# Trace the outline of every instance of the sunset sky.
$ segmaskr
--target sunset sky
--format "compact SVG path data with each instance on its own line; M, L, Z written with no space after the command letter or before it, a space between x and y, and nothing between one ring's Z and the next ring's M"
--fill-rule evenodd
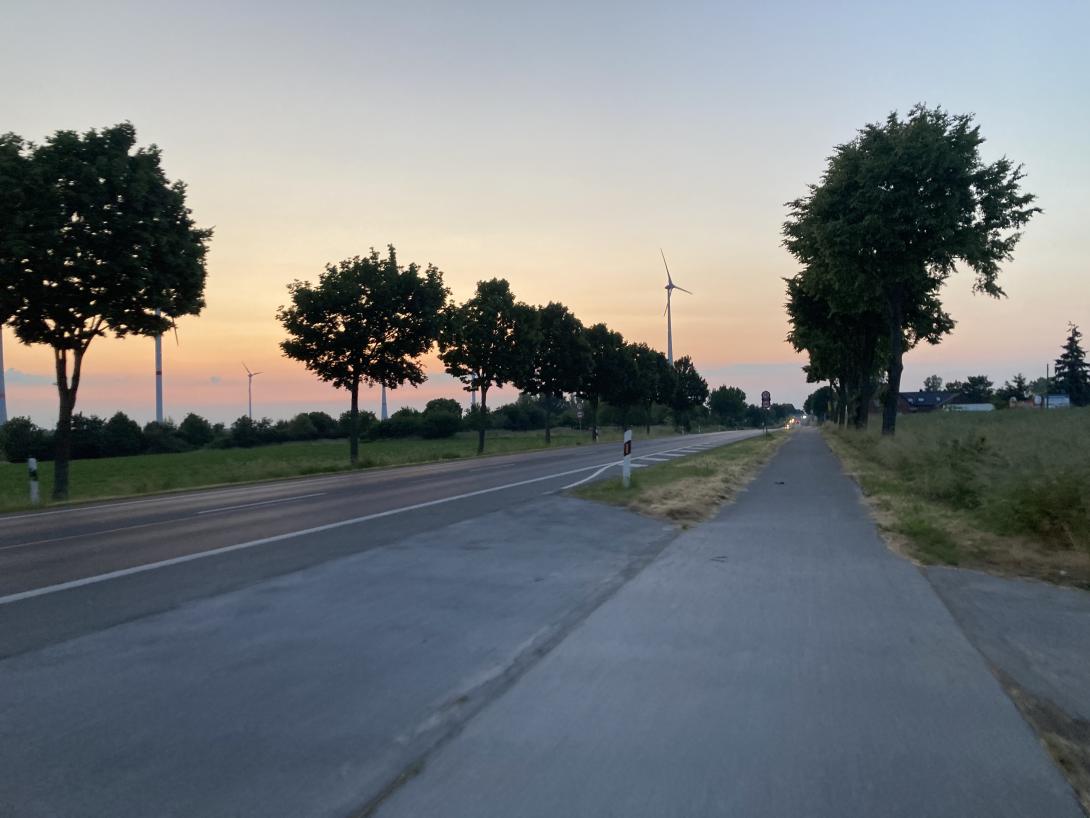
M737 384L755 401L762 388L798 405L812 389L799 368L806 361L787 346L782 278L798 269L779 241L786 203L817 181L831 149L865 124L920 101L978 115L989 161L1004 154L1026 165L1026 185L1043 207L1001 277L1005 301L972 295L969 275L953 276L944 297L959 326L942 345L908 354L903 385L914 389L931 372L950 379L984 372L1000 383L1018 371L1036 378L1057 355L1070 320L1090 333L1086 220L1090 187L1090 4L1085 2L747 3L447 3L3 2L4 49L0 52L0 128L39 142L52 131L134 122L141 144L159 144L169 178L185 180L196 223L213 227L205 313L179 322L179 343L165 342L165 411L179 421L189 410L226 422L246 412L245 363L264 373L255 380L255 414L280 418L308 408L342 412L348 399L280 355L276 311L292 278L316 279L324 264L393 243L402 260L437 264L458 301L468 297L479 278L503 276L527 303L565 302L586 324L603 321L632 340L666 347L661 245L677 282L695 293L675 298L674 354L690 354L711 385ZM143 422L154 416L152 339L96 340L89 353L77 409L106 416L120 409ZM3 330L9 413L53 425L57 402L48 349L21 346ZM426 385L391 393L391 410L439 396L467 397L432 358ZM378 391L365 395L365 407L377 411Z

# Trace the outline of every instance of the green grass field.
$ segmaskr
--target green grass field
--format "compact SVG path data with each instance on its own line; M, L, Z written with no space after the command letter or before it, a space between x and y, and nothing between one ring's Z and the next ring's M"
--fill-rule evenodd
M72 461L70 498L75 501L120 497L214 485L258 481L349 470L347 440L323 440L272 445L245 449L205 449L179 454L162 454ZM477 439L475 432L463 432L451 438L438 440L404 439L360 442L360 468L381 467L471 457L475 456ZM0 462L0 512L28 508L27 465ZM545 448L543 431L511 432L495 430L488 433L485 455L509 453ZM567 429L553 429L553 447L590 444L590 432ZM43 504L48 504L53 479L52 464L45 461L39 468ZM620 441L620 429L602 430L602 441ZM673 434L672 427L652 427L651 437ZM643 430L636 430L636 437L644 437Z
M589 483L572 491L581 498L623 506L638 512L685 525L710 518L723 503L729 501L739 489L743 487L789 436L779 432L768 436L760 436L634 471L628 488L624 488L620 476Z
M827 437L880 510L887 515L886 526L909 543L911 554L922 561L991 568L1007 573L1024 574L1090 587L1090 408L1047 411L1014 410L985 413L941 413L900 417L894 438L881 438L877 424L866 432L827 429Z

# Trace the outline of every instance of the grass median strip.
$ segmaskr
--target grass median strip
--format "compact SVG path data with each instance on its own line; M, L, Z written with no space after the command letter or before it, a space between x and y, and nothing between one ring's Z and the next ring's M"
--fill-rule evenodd
M876 428L861 432L825 427L825 437L865 493L891 545L919 562L977 568L1007 575L1027 576L1090 589L1090 445L1090 409L1067 409L1050 411L1010 410L987 413L945 413L900 417L894 438L881 437Z
M643 514L685 525L710 518L722 504L731 500L738 490L745 486L787 438L787 434L778 432L767 437L760 436L668 461L651 465L633 472L629 489L625 489L619 476L587 484L571 492L578 497L625 507Z

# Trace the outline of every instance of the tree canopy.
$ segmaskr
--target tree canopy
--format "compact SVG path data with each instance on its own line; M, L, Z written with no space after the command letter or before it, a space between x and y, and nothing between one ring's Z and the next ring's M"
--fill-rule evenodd
M59 403L53 493L54 499L67 499L73 416L84 357L92 340L98 336L157 335L166 331L179 316L198 314L204 306L205 260L211 230L197 228L186 204L186 187L181 181L169 182L161 166L161 152L155 145L137 149L134 125L126 123L88 132L58 131L39 146L10 133L0 137L0 324L10 324L17 338L25 344L44 344L53 348Z
M942 309L939 290L960 262L974 271L973 290L997 297L1004 294L998 282L1001 263L1011 258L1022 228L1039 209L1031 205L1035 197L1021 190L1022 168L1004 157L987 165L979 156L983 140L971 117L916 105L904 119L894 111L881 123L866 125L852 141L836 147L819 184L811 185L806 196L789 203L790 213L784 227L785 245L804 267L804 274L819 277L825 286L808 288L826 302L830 327L853 315L882 316L886 381L883 433L894 432L904 351L920 340L936 343L953 328L953 321Z
M1090 367L1087 363L1085 353L1080 343L1082 335L1077 325L1070 324L1068 336L1063 346L1061 355L1056 359L1053 381L1057 389L1068 396L1073 405L1082 406L1090 404Z
M551 420L555 406L561 402L565 393L574 393L579 390L592 363L591 347L586 338L583 325L569 309L560 303L551 302L537 310L535 339L529 365L516 383L527 393L542 397L546 416L545 435L546 443L551 443Z
M480 390L478 452L483 452L487 417L487 393L490 388L520 381L525 378L532 364L537 334L537 315L533 308L521 302L516 302L508 282L502 278L479 282L474 296L462 304L447 308L440 340L440 356L449 374L462 381L466 390Z
M298 279L288 286L291 304L279 308L277 316L289 337L280 344L285 356L300 361L319 378L351 393L350 459L354 464L358 459L358 396L360 384L381 385L391 389L405 384L418 385L426 379L420 359L439 338L442 313L449 295L439 270L430 264L424 269L414 263L403 267L398 264L395 248L391 245L385 258L373 249L364 257L357 256L326 267L315 285Z

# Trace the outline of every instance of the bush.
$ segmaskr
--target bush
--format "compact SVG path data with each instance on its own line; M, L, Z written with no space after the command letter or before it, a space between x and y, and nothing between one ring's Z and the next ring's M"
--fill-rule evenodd
M105 423L100 417L93 415L86 416L81 413L77 413L72 417L71 428L71 459L91 459L103 457L103 430Z
M258 430L256 424L247 416L241 416L230 426L230 437L232 445L245 448L256 446L261 442Z
M311 418L308 413L301 413L285 424L282 435L282 440L295 441L304 441L317 439L320 435L317 427Z
M325 412L319 411L314 411L306 413L320 438L333 439L341 436L341 430L338 421Z
M426 414L433 411L445 411L456 416L460 419L462 415L462 408L459 402L453 399L447 398L438 398L427 402L424 412Z
M419 411L411 408L405 407L393 413L388 420L372 425L369 431L369 435L372 439L379 438L402 438L420 435L422 430L423 416Z
M51 460L53 453L53 440L51 432L36 426L29 417L15 417L10 419L0 429L0 436L7 459L12 463L25 462L30 456L41 460Z
M435 439L451 437L457 433L461 426L461 417L451 412L443 409L429 410L424 412L421 423L420 432L423 437L429 439Z
M119 411L112 416L105 424L102 431L103 448L104 456L110 457L117 456L129 456L139 454L145 449L145 442L143 434L139 425L124 413Z
M374 413L366 410L360 410L358 413L358 423L359 433L361 437L366 437L378 421ZM346 437L350 436L351 412L349 411L342 413L338 421L339 436Z
M179 437L192 447L199 448L207 445L213 440L214 434L212 426L206 419L194 413L188 413L179 426L177 432Z
M176 453L190 450L190 446L184 439L179 436L177 428L172 421L167 420L160 424L153 421L145 425L143 432L146 451L153 454L164 453Z

